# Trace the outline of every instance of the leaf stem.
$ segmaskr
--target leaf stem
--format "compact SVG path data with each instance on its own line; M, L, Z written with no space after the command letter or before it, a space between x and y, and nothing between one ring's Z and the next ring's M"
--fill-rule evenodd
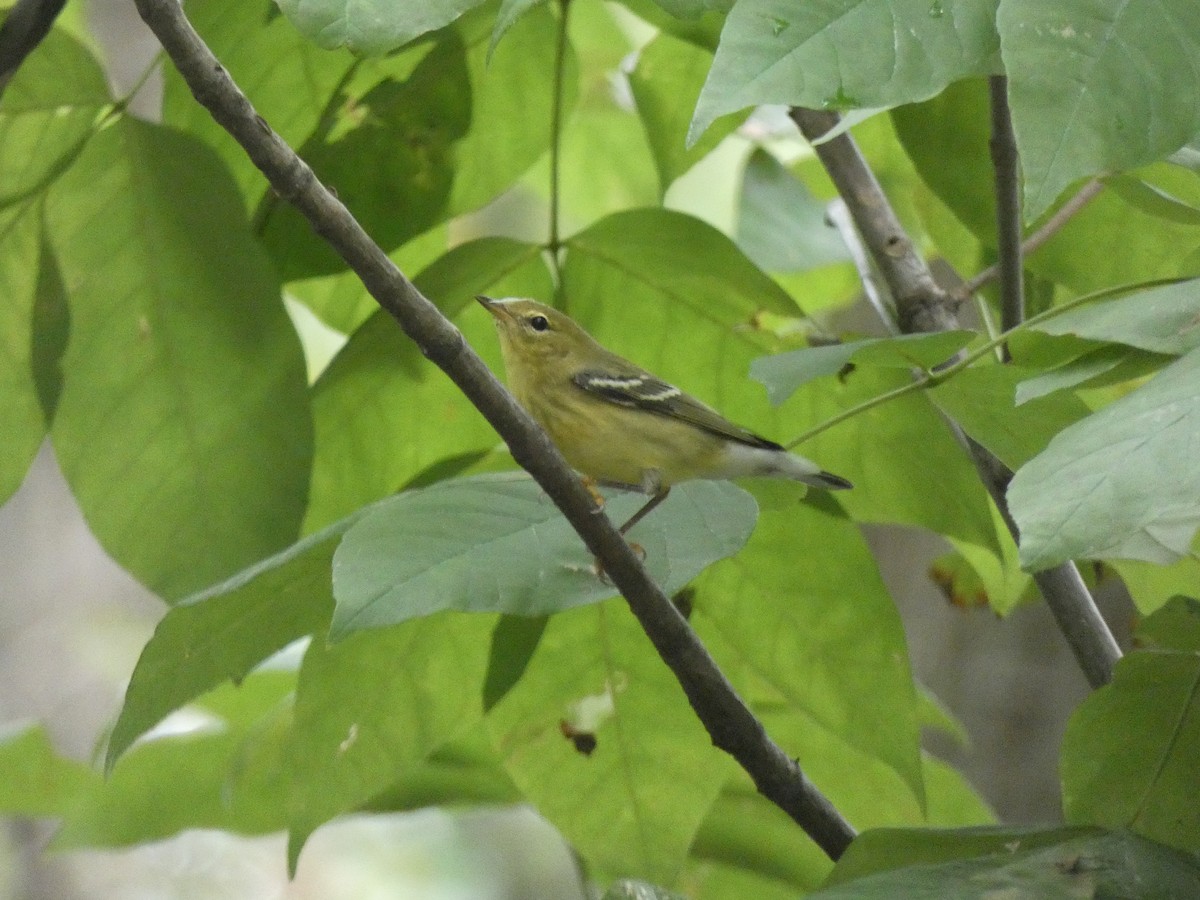
M561 148L564 107L566 57L569 38L569 18L570 0L559 0L560 12L554 58L553 91L550 128L551 128L549 155L550 181L549 218L547 248L557 283L561 283L560 257L561 245L560 222L561 192Z

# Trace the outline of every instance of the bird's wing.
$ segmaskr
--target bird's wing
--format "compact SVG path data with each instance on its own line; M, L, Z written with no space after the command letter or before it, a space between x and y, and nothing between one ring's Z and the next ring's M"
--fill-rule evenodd
M751 446L767 449L782 449L780 445L759 436L731 422L709 407L670 384L648 373L639 371L621 371L585 370L571 377L574 384L586 392L614 404L636 409L683 421L722 437Z

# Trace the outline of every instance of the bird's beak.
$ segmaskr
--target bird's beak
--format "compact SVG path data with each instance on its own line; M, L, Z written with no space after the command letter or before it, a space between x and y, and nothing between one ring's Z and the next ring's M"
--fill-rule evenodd
M503 304L492 298L482 295L476 295L476 300L490 313L498 320L509 317Z

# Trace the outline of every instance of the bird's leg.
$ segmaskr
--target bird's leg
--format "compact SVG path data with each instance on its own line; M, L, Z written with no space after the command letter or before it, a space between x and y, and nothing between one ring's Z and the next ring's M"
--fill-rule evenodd
M588 492L599 509L604 509L605 505L605 499L598 489L598 482L590 476L585 475L581 477L581 482L583 486Z
M658 489L644 505L619 528L619 533L624 535L663 501L668 496L670 487Z

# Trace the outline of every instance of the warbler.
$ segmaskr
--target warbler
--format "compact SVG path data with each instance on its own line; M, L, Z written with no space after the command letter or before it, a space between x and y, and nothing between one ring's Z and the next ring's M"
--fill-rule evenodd
M673 484L692 479L726 480L746 476L785 478L828 490L849 489L852 483L771 441L733 423L703 403L600 345L583 328L562 312L528 298L494 299L479 295L476 299L494 316L509 387L515 398L548 434L570 465L583 475L601 484L647 493L651 498L620 530L625 533L664 499Z

